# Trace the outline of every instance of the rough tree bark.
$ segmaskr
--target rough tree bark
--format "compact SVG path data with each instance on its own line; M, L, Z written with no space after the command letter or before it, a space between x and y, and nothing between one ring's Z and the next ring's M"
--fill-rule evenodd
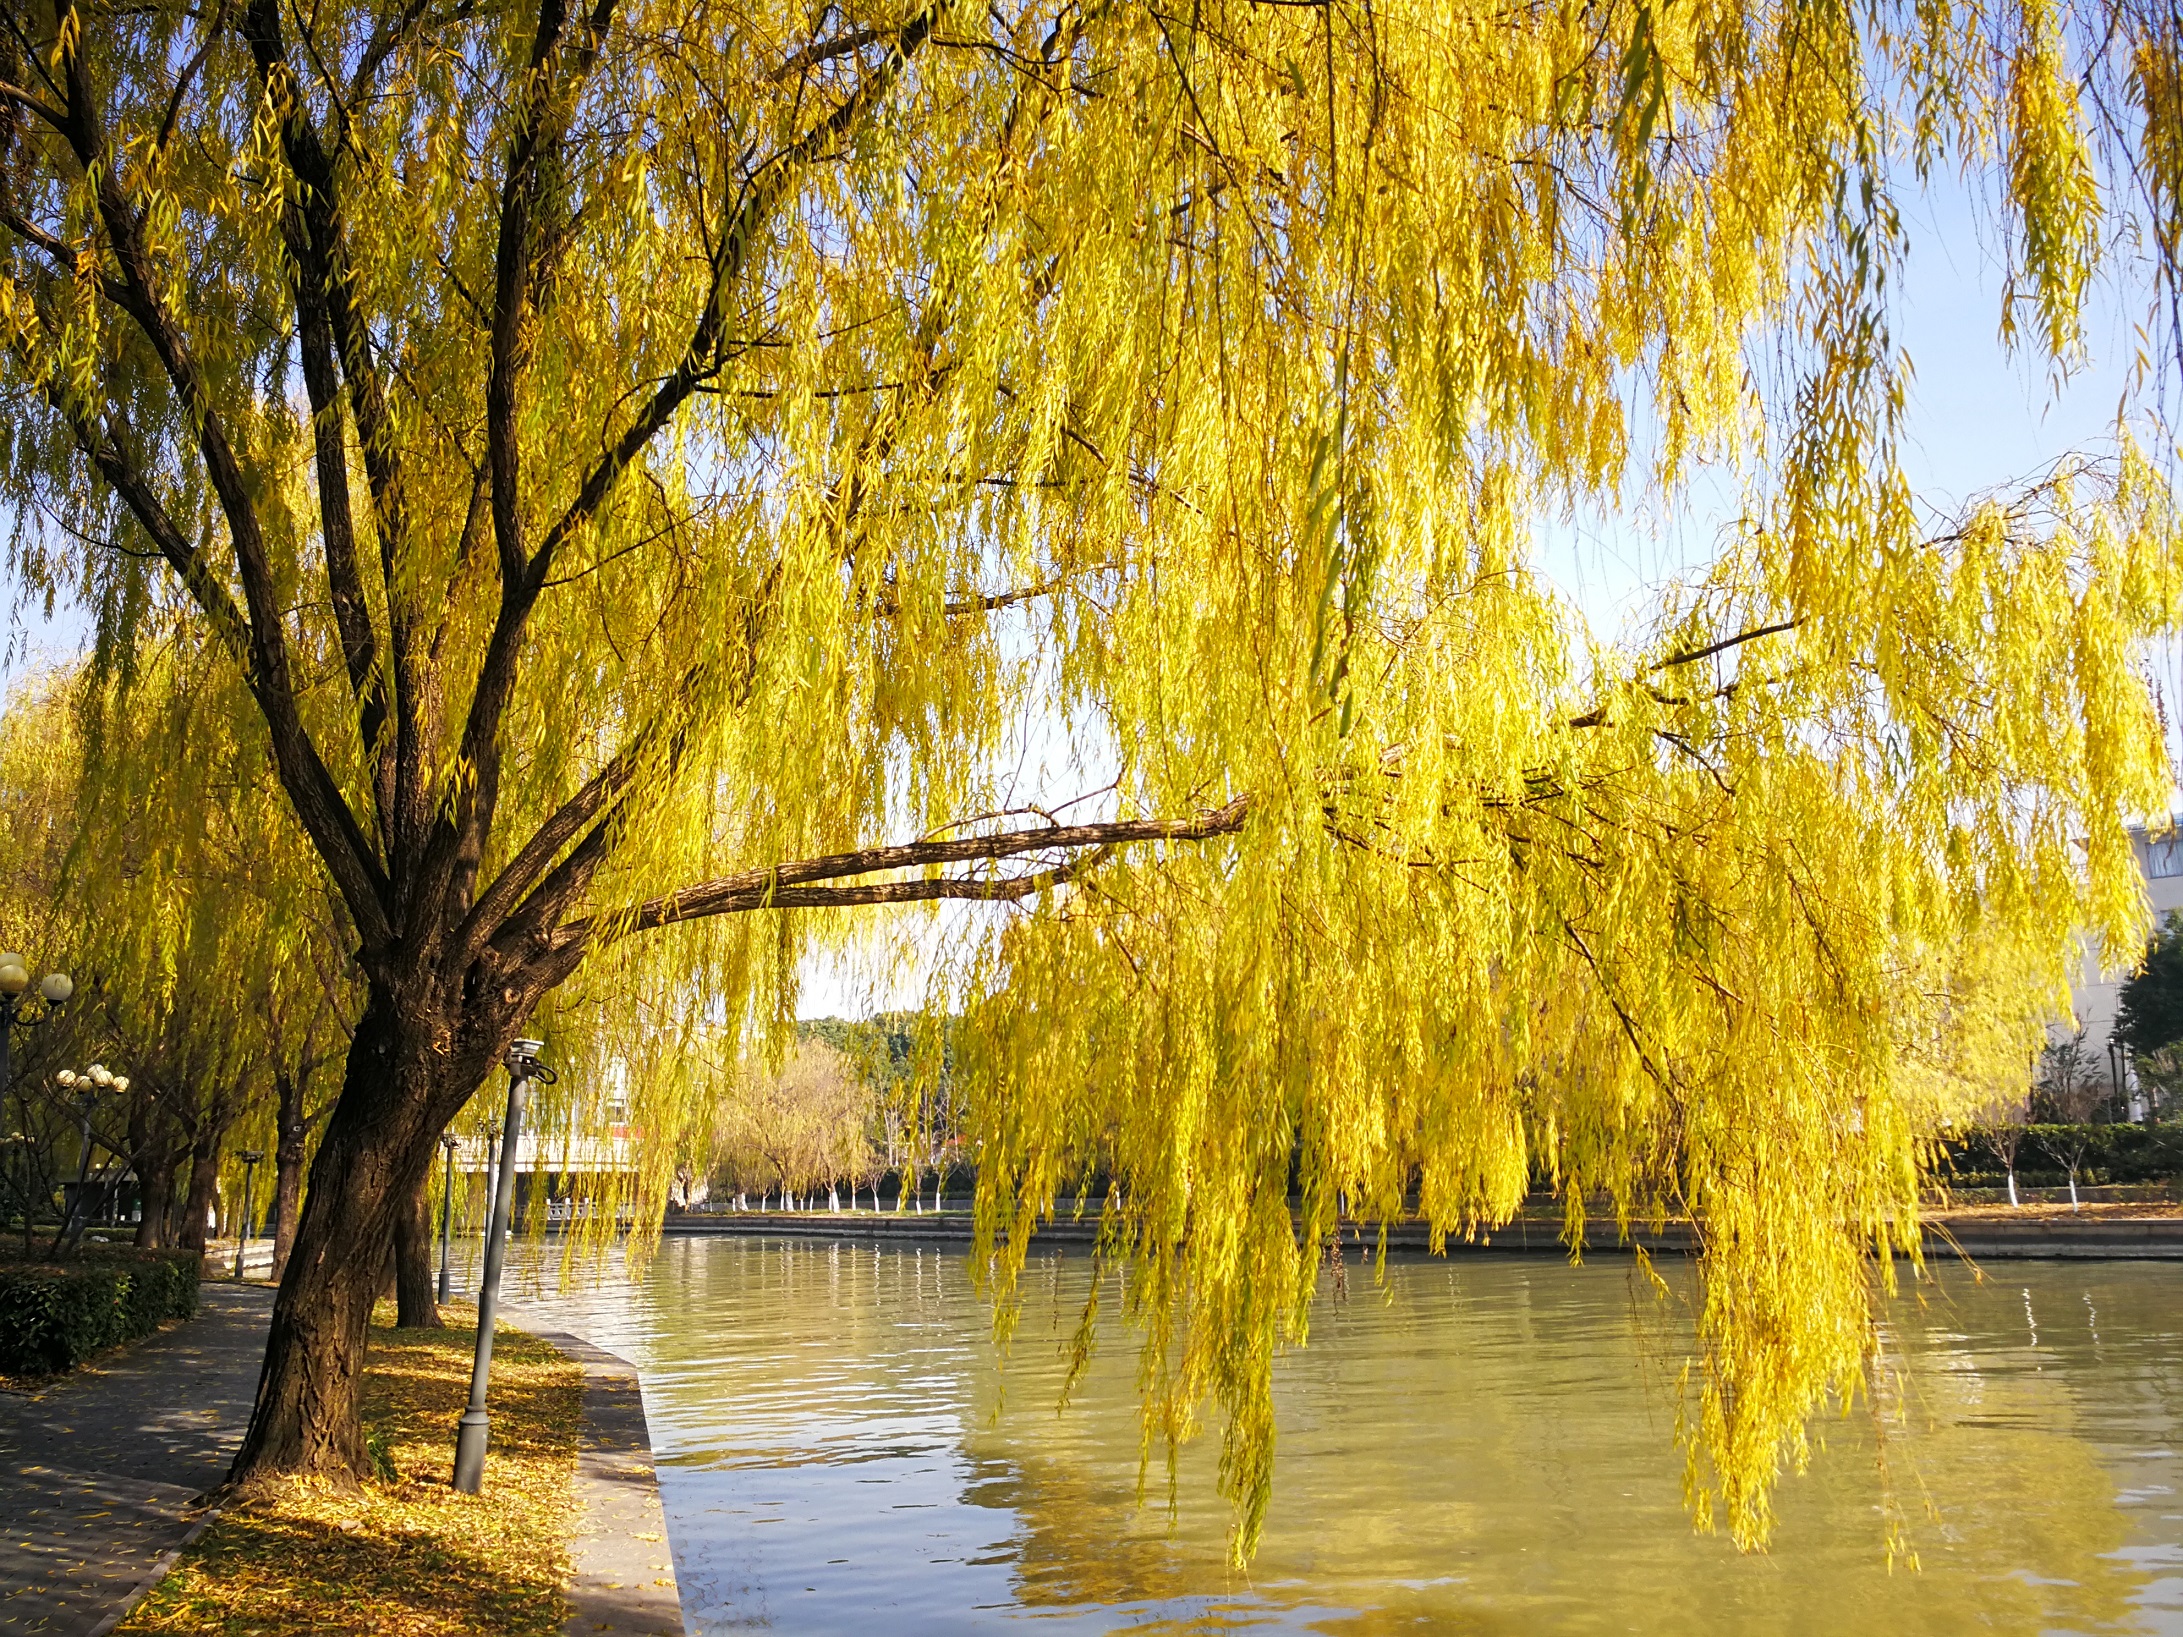
M436 1305L433 1231L430 1219L429 1168L409 1195L396 1223L394 1246L397 1322L400 1328L438 1329L444 1326Z
M409 995L375 981L351 1042L342 1086L313 1161L291 1253L275 1302L256 1407L230 1476L237 1481L263 1471L309 1471L336 1478L369 1472L359 1411L361 1369L371 1309L402 1216L422 1190L441 1130L504 1054L537 999L537 988L512 983L491 991L491 1004L464 1004L424 981Z
M276 1072L277 1091L273 1233L274 1246L271 1277L276 1284L283 1279L294 1240L301 1198L310 1121L304 1110L303 1084L299 1076L285 1071Z
M138 1185L139 1219L133 1241L140 1248L161 1248L167 1244L176 1162L176 1134L171 1121L148 1095L132 1111L129 1136Z
M181 1248L203 1254L207 1246L208 1223L217 1190L220 1148L230 1119L224 1108L215 1103L204 1111L190 1145L190 1177L174 1242Z

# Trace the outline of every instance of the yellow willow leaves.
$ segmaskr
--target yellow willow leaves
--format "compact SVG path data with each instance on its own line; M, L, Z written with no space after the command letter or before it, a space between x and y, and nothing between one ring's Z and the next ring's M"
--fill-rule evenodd
M39 851L42 863L10 892L4 910L11 925L50 917L57 923L46 961L69 969L78 984L74 1015L139 1087L173 1107L190 1109L214 1091L261 1097L275 1071L293 1068L309 1031L330 1039L355 1002L344 986L339 915L301 846L231 673L187 631L151 631L121 677L93 663L23 682L0 735L0 755L27 787L10 806L10 852Z
M203 600L242 591L200 434L214 408L254 505L307 726L370 846L391 833L328 602L326 518L347 508L378 653L424 655L411 705L427 814L498 780L481 884L602 768L634 770L582 913L602 939L539 1023L567 1073L540 1113L571 1154L619 1106L648 1162L586 1183L648 1225L752 1030L781 1034L801 953L851 936L851 917L756 914L628 938L639 905L706 879L959 827L1011 807L1022 738L1065 722L1126 814L1183 818L1246 798L1241 835L1114 856L972 956L957 1071L975 1091L1001 1290L1057 1191L1111 1178L1115 1251L1135 1258L1152 1433L1186 1433L1209 1397L1228 1417L1225 1474L1251 1540L1272 1470L1272 1350L1304 1332L1315 1249L1341 1201L1372 1221L1417 1203L1444 1233L1489 1227L1544 1173L1582 1221L1694 1211L1708 1234L1692 1482L1746 1544L1764 1537L1768 1486L1825 1391L1855 1386L1885 1251L1910 1249L1923 1148L1947 1120L2022 1070L2083 928L2123 941L2142 918L2122 825L2166 793L2135 646L2176 623L2175 533L2158 467L2130 451L1929 531L1895 461L1906 374L1887 320L1904 244L1891 191L1902 164L1988 166L2049 354L2071 348L2102 221L2176 208L2172 25L2153 12L1821 3L997 5L628 0L534 66L525 9L315 6L272 83L219 13L162 1L66 21L38 61L79 61L109 154L86 167L47 108L74 84L5 55L7 168L0 458L24 583L96 606L111 656L173 618L240 653L229 619L188 613L108 483L131 470L161 499ZM1676 505L1699 462L1714 462L1747 521L1628 649L1595 643L1532 563L1536 520L1569 504ZM340 211L332 280L360 321L320 447L298 374L292 226L326 202ZM506 569L569 520L527 622L497 769L461 744ZM571 511L663 380L703 378L614 482ZM140 269L201 373L189 395L113 288ZM292 172L280 122L304 109L330 157L323 190ZM126 258L113 239L116 196L145 224ZM498 355L507 447L485 447ZM356 493L315 491L337 443ZM535 107L565 136L517 141ZM514 214L540 229L503 258ZM2143 107L2143 132L2093 118Z
M982 1123L980 1223L1005 1303L1037 1223L1084 1185L1104 1186L1109 1253L1133 1259L1130 1305L1143 1324L1148 1444L1188 1433L1207 1399L1226 1413L1222 1476L1241 1509L1238 1550L1249 1550L1272 1481L1271 1344L1305 1337L1322 1241L1342 1214L1371 1226L1421 1212L1436 1234L1471 1234L1507 1220L1536 1173L1559 1186L1573 1231L1688 1214L1702 1233L1704 1286L1688 1430L1692 1506L1748 1546L1765 1540L1776 1473L1804 1460L1803 1421L1829 1394L1856 1395L1872 1344L1870 1303L1896 1255L1918 1256L1918 1194L1934 1134L2015 1085L2065 998L2077 927L2125 944L2143 917L2121 819L2161 799L2165 770L2132 643L2177 616L2175 522L2149 473L2129 459L2119 477L2065 476L1869 568L1854 612L1804 618L1768 599L1763 550L1731 553L1633 669L1598 654L1590 680L1510 697L1481 656L1509 619L1482 594L1355 640L1356 728L1344 738L1324 708L1280 745L1218 685L1171 692L1134 778L1159 791L1174 764L1151 747L1216 742L1230 771L1256 765L1254 822L1223 852L1114 863L1015 926L970 978L974 1018L960 1062ZM1257 688L1305 690L1301 617L1247 661ZM1785 628L1721 654L1677 663L1691 631Z
M2100 210L2087 141L2078 115L2077 94L2064 55L2059 9L2051 0L2033 0L2023 7L2020 38L2011 67L2010 198L2022 218L2025 267L2039 319L2043 348L2051 357L2065 358L2077 342L2080 305L2095 256ZM2004 326L2013 325L2013 311L2004 311Z

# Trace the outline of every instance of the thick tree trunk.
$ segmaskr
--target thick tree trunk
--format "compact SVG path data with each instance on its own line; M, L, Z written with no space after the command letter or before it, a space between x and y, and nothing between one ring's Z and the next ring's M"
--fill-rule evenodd
M396 1284L397 1324L402 1328L444 1328L436 1304L433 1261L434 1241L431 1218L428 1175L419 1179L397 1221L394 1246Z
M220 1152L231 1117L226 1108L216 1103L207 1106L190 1147L191 1175L175 1242L180 1247L202 1254L206 1248L208 1221L217 1191Z
M360 1377L372 1306L399 1220L421 1188L443 1125L498 1057L473 1054L474 1072L458 1072L449 1061L461 1019L415 1007L405 1011L375 984L350 1046L341 1092L313 1160L287 1266L276 1297L253 1418L229 1475L236 1481L275 1471L301 1471L344 1480L369 1472L359 1413Z
M169 1219L172 1208L174 1174L177 1161L175 1135L171 1122L158 1109L146 1108L132 1116L130 1135L138 1184L139 1219L133 1242L141 1248L161 1248L169 1242Z
M162 1248L168 1243L168 1221L172 1207L174 1158L170 1151L157 1155L151 1163L139 1170L139 1219L134 1238L135 1245L144 1248Z
M282 1281L294 1241L304 1175L304 1165L310 1121L305 1117L302 1085L294 1075L284 1073L277 1076L278 1102L276 1113L275 1192L273 1211L273 1257L270 1277L276 1284Z

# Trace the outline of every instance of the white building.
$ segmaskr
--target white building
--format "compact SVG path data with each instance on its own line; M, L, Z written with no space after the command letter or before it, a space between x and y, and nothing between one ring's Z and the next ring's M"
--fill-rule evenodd
M534 1187L547 1190L550 1220L559 1220L557 1206L580 1188L579 1177L633 1173L637 1166L625 1087L626 1077L619 1065L611 1065L602 1104L594 1104L588 1119L576 1107L566 1107L549 1116L534 1097L515 1149L513 1208L518 1217L528 1210ZM466 1180L474 1208L481 1212L497 1172L504 1089L496 1085L489 1105L490 1122L458 1137L453 1169Z
M2156 926L2172 911L2183 910L2183 827L2183 815L2178 815L2165 830L2153 832L2140 828L2132 831L2132 841L2147 888ZM2121 988L2139 953L2132 951L2072 991L2074 1011L2096 1062L2105 1063L2117 1018ZM2142 1107L2133 1095L2131 1118L2142 1118Z

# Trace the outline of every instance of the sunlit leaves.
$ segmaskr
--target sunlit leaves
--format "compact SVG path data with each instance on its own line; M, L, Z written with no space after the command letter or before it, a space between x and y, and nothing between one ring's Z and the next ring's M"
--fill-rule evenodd
M1889 319L1905 245L1893 189L1901 163L1989 165L2040 354L2069 363L2103 231L2144 192L2170 249L2177 155L2161 19L2009 6L1283 4L819 7L750 0L629 0L531 62L541 12L335 3L286 20L285 68L263 74L235 33L178 4L78 13L15 57L38 107L7 103L6 478L25 584L97 606L114 671L165 618L203 619L239 659L239 600L294 666L293 706L369 856L341 876L339 825L317 828L381 987L415 984L450 1030L553 960L585 963L546 1017L575 1122L614 1074L656 1159L632 1187L649 1212L747 1030L781 1035L803 950L847 935L844 918L760 916L627 938L640 906L704 881L1017 810L1017 735L1065 720L1127 815L1248 807L1236 839L1118 856L971 956L964 1072L985 1097L988 1227L1027 1225L1087 1169L1117 1183L1114 1249L1135 1257L1153 1430L1185 1432L1209 1395L1230 1418L1224 1471L1251 1535L1271 1469L1271 1350L1305 1324L1314 1246L1341 1202L1369 1217L1418 1205L1447 1233L1490 1227L1537 1173L1615 1216L1695 1210L1709 1234L1692 1494L1752 1543L1807 1412L1858 1379L1873 1251L1909 1248L1922 1147L1946 1118L2022 1065L2083 928L2135 928L2122 821L2165 792L2134 644L2176 622L2175 538L2158 464L2134 453L1928 528L1897 464L1906 375ZM1740 501L1738 528L1626 649L1586 633L1531 563L1533 526L1555 506L1678 503L1707 462ZM336 393L314 425L299 385L298 213L327 208L324 294L355 304ZM574 793L611 774L618 794L543 848L582 888L533 927L489 892ZM473 848L414 895L415 832L488 804ZM334 606L368 613L378 671L350 679ZM2084 92L2120 74L2145 115L2142 143ZM508 914L487 959L459 937L474 901ZM316 185L285 134L304 117L332 159ZM506 713L465 741L482 678L510 687ZM329 550L342 511L357 518L353 597ZM374 674L410 714L374 743ZM389 809L390 742L424 817ZM345 460L355 496L313 487Z

